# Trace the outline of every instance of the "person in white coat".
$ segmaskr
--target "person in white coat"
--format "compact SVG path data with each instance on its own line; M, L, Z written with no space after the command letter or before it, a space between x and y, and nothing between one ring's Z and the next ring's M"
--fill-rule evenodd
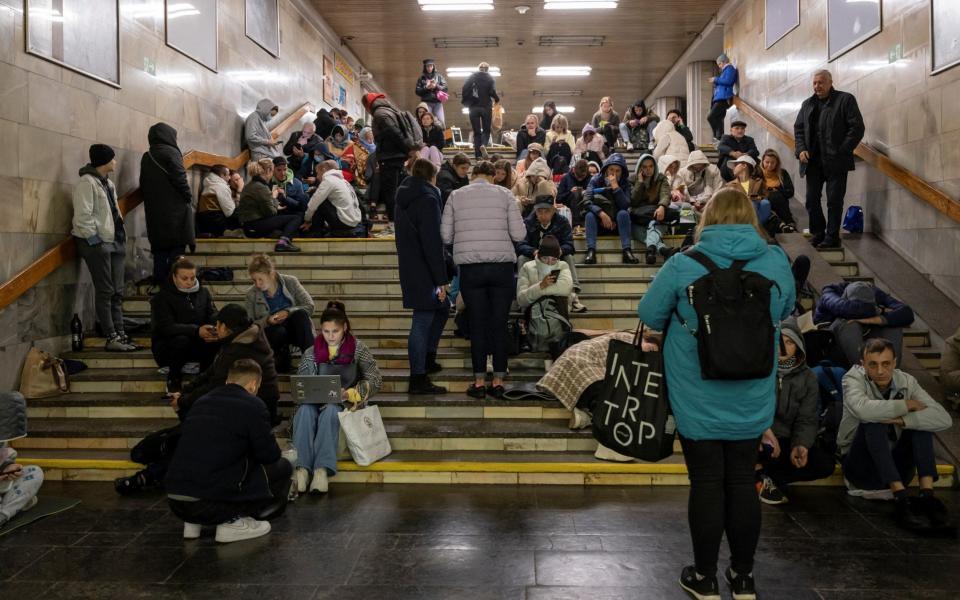
M680 133L676 131L674 124L668 120L663 120L658 123L653 132L655 141L655 146L653 152L654 159L658 159L662 156L668 154L672 155L683 164L687 162L690 152L686 140Z
M362 219L358 198L353 188L344 178L342 172L334 161L328 160L317 165L316 173L319 184L309 201L301 229L318 234L328 234L332 232L344 234L358 227Z
M42 470L36 466L18 464L16 450L8 446L9 441L27 436L27 419L25 398L18 392L0 394L0 530L10 520L18 514L29 510L37 504L37 495L42 485L44 476Z

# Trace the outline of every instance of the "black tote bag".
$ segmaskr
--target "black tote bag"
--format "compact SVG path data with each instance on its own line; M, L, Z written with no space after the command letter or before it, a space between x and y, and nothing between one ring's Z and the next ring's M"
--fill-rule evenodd
M675 422L669 406L662 352L644 352L641 347L642 327L638 328L632 343L614 339L609 342L603 390L598 401L593 408L592 434L599 443L619 453L649 462L657 462L673 454L673 447L676 430Z

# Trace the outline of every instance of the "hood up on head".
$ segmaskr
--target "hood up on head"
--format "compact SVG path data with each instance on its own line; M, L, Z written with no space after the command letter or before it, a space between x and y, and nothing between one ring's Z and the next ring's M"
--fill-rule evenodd
M582 129L581 134L581 135L585 134L589 132L596 133L597 131L595 127L590 123L586 123Z
M629 171L625 160L622 155L618 153L614 153L604 162L598 175L600 177L605 181L608 168L613 165L619 166L621 169L621 174L618 183L619 186L625 190L629 191Z
M381 93L369 93L364 96L362 102L364 106L368 111L372 111L372 106L375 101L379 99L384 99L385 95Z
M669 119L665 119L660 121L659 121L653 132L655 140L659 141L670 133L675 131L675 126Z
M278 105L269 99L265 98L258 102L256 109L257 114L265 121L269 121L271 117L271 113L273 109L279 109Z
M642 163L646 160L652 161L654 165L654 172L652 178L655 179L660 173L660 168L658 164L656 159L649 153L644 153L638 158L635 169L636 177L638 181L642 180L640 172L640 167Z
M709 165L710 162L704 153L700 149L691 151L687 160L686 167L690 167L692 165Z
M665 174L671 164L676 163L681 163L680 166L682 167L681 161L675 156L671 154L665 154L659 158L657 165L659 172Z
M165 123L161 122L153 125L148 131L148 141L149 145L167 145L177 147L177 130Z
M524 173L524 177L535 176L540 176L548 179L552 178L552 173L546 161L543 157L539 157L531 162L531 163Z

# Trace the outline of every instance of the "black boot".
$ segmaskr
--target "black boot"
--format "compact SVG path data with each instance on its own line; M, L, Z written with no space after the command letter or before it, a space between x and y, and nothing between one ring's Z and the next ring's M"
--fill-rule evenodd
M413 395L434 395L447 393L447 389L443 387L437 386L431 382L426 374L422 375L412 375L409 377L408 390L408 394Z
M437 353L426 353L426 371L428 375L440 372L443 368L441 364L436 361Z
M665 262L676 253L677 253L677 249L668 246L664 246L659 249L659 254L663 257Z
M584 264L592 265L597 263L596 252L594 248L589 248L586 255L584 259Z
M633 254L631 248L626 248L622 250L622 262L625 264L639 264L640 260Z
M653 265L656 263L657 249L655 245L651 245L647 247L645 255L645 264L649 266L649 265Z

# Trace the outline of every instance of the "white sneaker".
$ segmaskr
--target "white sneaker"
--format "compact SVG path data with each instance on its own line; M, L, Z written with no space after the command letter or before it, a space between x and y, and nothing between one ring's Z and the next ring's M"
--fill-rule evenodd
M312 481L310 487L310 493L327 493L329 488L329 479L325 468L319 468L314 471Z
M568 425L569 429L578 430L583 429L591 425L592 420L590 413L574 407Z
M587 307L581 303L577 293L575 292L570 294L570 311L577 313L582 313L587 311Z
M26 512L32 509L38 504L39 500L38 496L33 496L24 507L20 509L20 513Z
M199 374L200 368L199 363L191 362L192 363L187 363L182 367L181 372L183 374L194 375Z
M228 229L224 231L223 238L228 238L241 239L245 237L243 229Z
M852 497L859 497L868 500L890 501L894 499L893 493L890 489L870 490L863 490L855 487L848 480L844 479L844 482L847 488L847 494Z
M271 529L270 523L266 521L259 521L250 517L240 517L231 522L221 524L217 526L215 540L220 543L229 543L257 538L265 535L269 533Z
M613 462L633 462L634 458L621 454L611 449L600 444L599 443L597 449L594 455L596 459Z
M310 481L310 473L308 469L301 467L295 469L296 486L297 492L302 494L306 492Z
M183 539L197 539L201 537L201 533L202 529L200 524L196 524L192 523L184 522L183 533Z

